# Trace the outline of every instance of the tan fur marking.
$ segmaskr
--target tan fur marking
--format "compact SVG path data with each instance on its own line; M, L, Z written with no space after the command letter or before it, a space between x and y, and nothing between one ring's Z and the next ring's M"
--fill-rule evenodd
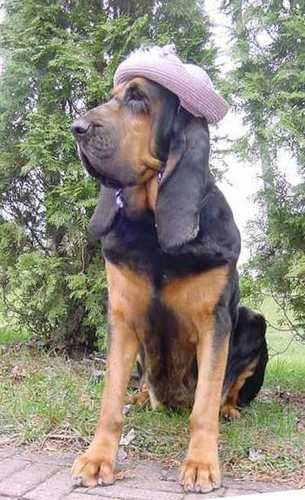
M146 184L142 184L144 185L139 185L131 187L125 188L124 193L124 199L126 199L126 204L124 208L126 215L132 218L135 217L140 216L140 214L144 213L147 208L147 201Z
M229 390L225 398L225 400L221 407L221 415L226 418L233 418L231 419L238 418L240 415L239 411L237 408L238 399L240 391L244 385L247 379L252 376L255 370L258 360L259 359L255 359L238 377Z
M143 182L147 181L154 173L154 171L159 171L161 167L160 161L156 158L151 150L150 145L152 141L152 124L150 115L131 115L129 112L126 122L120 148L120 156L123 158L128 158L140 175Z
M159 189L157 177L155 176L146 184L147 202L147 208L152 209L150 210L155 211L158 193L158 189Z
M125 207L125 213L132 217L137 216L144 212L148 209L155 210L156 202L158 194L158 182L156 174L155 176L148 180L146 183L131 187L125 188L124 195L127 199L127 203Z
M111 321L119 317L129 325L132 325L138 333L138 328L143 328L146 318L147 311L152 297L152 285L148 278L138 274L126 267L120 266L116 266L106 261L106 269L108 284L109 301L110 307Z
M228 344L228 338L223 341L223 345L216 349L213 345L214 321L211 319L205 323L206 334L202 336L197 347L197 356L199 372L194 405L191 416L191 427L194 432L205 430L214 435L217 435L218 429L218 415L224 374L227 360Z
M156 156L155 151L154 125L161 110L155 105L155 109L150 113L143 113L135 114L122 107L119 112L118 132L121 136L120 147L120 158L128 158L140 176L142 183L147 181L157 172L161 170L161 163ZM129 87L136 85L144 90L147 85L144 78L135 78L122 87L116 93L116 97L122 100Z
M127 396L126 400L126 404L138 405L142 407L144 407L148 405L150 400L148 384L142 384L139 391L134 394L130 395Z
M228 276L228 268L224 266L205 272L199 274L173 280L163 289L162 294L163 301L186 323L185 326L189 331L192 341L196 341L199 339L195 335L196 331L198 333L197 324L200 331L204 332L204 327L200 325L204 322L206 314L209 318L213 313L227 282Z

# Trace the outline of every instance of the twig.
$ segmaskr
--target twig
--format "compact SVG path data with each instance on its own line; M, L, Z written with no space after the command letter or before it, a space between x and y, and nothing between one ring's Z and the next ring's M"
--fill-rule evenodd
M269 361L275 357L283 354L288 350L290 346L296 338L296 335L294 334L287 344L285 348L281 351L278 351L273 354L269 356Z
M266 320L267 324L274 329L280 332L287 332L287 333L291 332L291 328L280 328L277 326L276 326L271 322L267 319Z
M271 292L271 296L274 301L276 304L280 309L285 319L290 326L292 331L295 332L296 336L301 337L299 338L304 338L304 335L300 332L299 327L292 322L289 317L285 308L279 301Z

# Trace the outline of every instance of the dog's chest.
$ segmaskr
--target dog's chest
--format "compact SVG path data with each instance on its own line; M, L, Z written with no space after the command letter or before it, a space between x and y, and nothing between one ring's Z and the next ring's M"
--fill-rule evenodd
M103 252L107 260L116 265L126 266L138 273L146 275L149 278L156 288L160 289L171 280L180 277L199 272L204 269L208 269L211 264L206 262L203 256L195 255L190 252L184 252L171 254L163 251L160 246L158 239L154 216L152 213L148 212L145 216L140 219L132 220L128 219L120 214L114 227L102 240Z

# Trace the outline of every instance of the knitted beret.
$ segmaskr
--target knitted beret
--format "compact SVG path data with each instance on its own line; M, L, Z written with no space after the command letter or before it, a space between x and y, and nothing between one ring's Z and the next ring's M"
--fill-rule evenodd
M144 77L158 83L168 89L178 97L182 106L193 115L197 117L205 117L210 124L216 123L224 117L229 108L228 103L216 92L210 79L206 71L196 65L183 63L176 54L174 45L167 45L163 47L154 46L149 48L141 48L131 53L118 67L114 76L114 86L125 83L136 77Z

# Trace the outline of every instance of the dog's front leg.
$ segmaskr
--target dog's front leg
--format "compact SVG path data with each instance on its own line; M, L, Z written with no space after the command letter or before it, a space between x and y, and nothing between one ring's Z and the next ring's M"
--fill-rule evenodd
M204 314L196 319L198 334L197 349L198 379L193 407L190 419L191 437L186 457L181 470L181 481L186 491L207 492L220 487L221 481L221 476L218 455L218 426L222 387L227 359L230 324L230 319L226 308L220 308L217 313Z
M90 446L86 452L75 460L72 470L73 477L81 479L82 484L88 486L94 486L98 483L103 484L111 484L114 479L114 465L121 433L123 416L122 415L123 408L127 387L138 350L139 344L134 331L118 319L112 318L112 336L110 350L108 358L105 384L102 399L100 415L94 438Z
M99 482L107 484L113 482L113 474L114 464L122 428L122 415L127 387L139 348L139 342L138 337L142 335L146 325L145 320L151 297L151 285L147 278L126 268L114 265L106 261L106 266L109 294L109 302L111 330L111 338L110 351L108 357L105 385L102 399L100 417L94 439L87 451L76 460L72 469L73 476L81 479L83 485L94 486Z

